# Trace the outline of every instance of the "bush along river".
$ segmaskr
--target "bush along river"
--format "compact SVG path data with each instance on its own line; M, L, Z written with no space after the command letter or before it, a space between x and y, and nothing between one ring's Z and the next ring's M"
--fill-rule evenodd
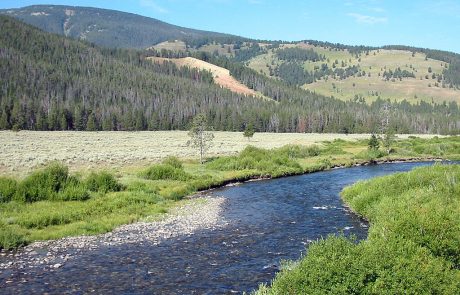
M122 227L111 233L94 237L79 237L35 244L22 249L18 253L0 256L0 294L16 294L49 293L53 294L72 293L78 294L92 292L101 293L158 294L225 294L249 292L257 288L260 283L269 283L273 278L284 260L298 260L306 251L310 242L332 234L354 235L358 239L365 239L367 235L367 223L346 208L338 195L344 187L358 181L397 172L408 171L415 167L433 164L428 162L401 163L354 167L276 179L251 182L229 186L208 192L202 205L188 207L179 215L157 223L139 223Z

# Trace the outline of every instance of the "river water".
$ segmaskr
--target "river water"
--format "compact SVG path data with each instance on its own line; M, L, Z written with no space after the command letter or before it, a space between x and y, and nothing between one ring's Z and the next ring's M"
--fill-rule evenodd
M260 283L268 283L273 279L283 260L297 260L305 253L309 243L331 234L355 235L359 240L367 237L367 223L345 208L338 194L346 186L360 180L413 169L414 167L432 164L424 163L403 163L347 168L270 180L251 182L212 191L212 195L223 196L227 199L222 217L230 224L218 230L198 231L193 235L169 239L155 246L145 244L141 245L103 246L95 250L86 252L69 261L62 267L52 272L36 268L25 274L17 273L18 281L5 285L5 275L0 274L0 294L65 293L130 294L239 294L256 289Z

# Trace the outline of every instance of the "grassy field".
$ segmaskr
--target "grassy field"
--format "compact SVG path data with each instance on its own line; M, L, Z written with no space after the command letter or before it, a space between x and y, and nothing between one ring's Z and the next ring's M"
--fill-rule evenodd
M196 152L186 146L187 132L103 132L99 133L71 132L1 132L3 143L2 164L5 171L0 177L0 247L8 248L38 240L107 232L120 225L141 220L149 220L157 218L179 204L182 199L197 192L231 181L262 177L278 177L328 169L335 166L348 166L377 159L381 160L436 157L460 159L460 138L456 137L424 139L412 137L394 142L392 154L388 155L383 151L371 151L367 149L368 135L362 135L256 134L251 143L239 133L216 132L215 144L205 165L198 164ZM44 168L38 169L32 167L41 166L52 160L59 160ZM175 154L181 159L167 157Z
M422 100L427 102L460 101L460 90L452 89L447 87L443 88L442 83L437 83L437 79L433 79L432 74L441 75L446 63L431 59L425 59L425 55L417 52L413 57L411 52L396 50L380 50L370 51L368 55L364 53L357 57L346 50L340 51L300 43L295 45L289 44L281 47L292 47L309 48L326 57L327 61L312 62L308 61L304 63L305 70L312 71L314 67L326 63L330 69L336 60L338 61L338 68L351 66L358 66L367 73L364 77L352 76L343 80L328 78L327 81L323 79L311 84L307 84L302 87L327 96L333 96L339 99L346 100L354 99L356 95L364 97L367 103L371 103L379 97L399 101L406 99L413 104ZM269 76L268 66L275 67L283 62L277 58L275 51L271 51L266 54L257 56L249 61L248 66ZM402 70L406 70L415 74L416 78L407 78L385 81L382 77L384 71L395 70L399 67Z
M302 260L279 273L269 289L263 285L257 294L441 294L460 294L460 165L436 165L431 167L423 167L410 172L397 174L358 183L344 190L342 196L352 209L368 219L371 224L368 240L356 243L343 237L330 237L312 244L307 254Z
M168 156L175 156L185 159L198 158L198 153L187 145L188 137L186 131L128 132L37 132L21 131L16 133L9 131L0 131L0 140L2 144L0 156L0 174L20 176L55 160L65 163L73 171L97 169L118 169L122 167L139 166L158 161ZM240 132L214 132L215 138L209 156L217 156L234 154L242 150L248 145L269 149L283 146L288 144L309 145L335 139L353 140L368 138L367 134L346 135L340 134L256 133L249 142ZM425 137L433 137L429 135L419 135ZM402 135L401 138L407 138L407 135Z
M423 100L429 102L433 101L439 103L445 101L453 101L460 102L460 91L455 89L443 88L441 83L435 86L437 80L432 78L432 74L442 74L443 66L445 63L431 59L425 60L425 55L418 53L412 56L412 52L391 50L380 50L376 51L370 51L369 55L362 55L360 63L356 58L352 58L350 62L345 63L352 65L359 65L361 69L372 76L358 77L352 77L342 80L327 79L328 81L321 80L304 86L307 89L313 90L319 93L345 100L353 99L356 95L363 96L367 102L373 102L378 96L399 101L405 99L413 103ZM406 70L415 74L416 78L407 78L385 81L382 77L385 70L394 70L399 67L402 70ZM343 61L339 59L339 64ZM428 71L431 67L431 73Z

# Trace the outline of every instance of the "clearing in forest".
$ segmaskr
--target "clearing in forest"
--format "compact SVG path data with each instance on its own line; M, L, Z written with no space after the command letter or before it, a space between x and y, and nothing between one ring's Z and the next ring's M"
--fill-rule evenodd
M229 70L201 60L194 58L190 57L180 58L168 58L154 57L150 57L147 59L157 62L171 61L180 67L185 66L192 68L196 68L202 70L206 70L211 72L216 83L224 88L228 89L236 93L246 95L254 96L258 97L265 98L262 94L254 90L249 88L231 76Z

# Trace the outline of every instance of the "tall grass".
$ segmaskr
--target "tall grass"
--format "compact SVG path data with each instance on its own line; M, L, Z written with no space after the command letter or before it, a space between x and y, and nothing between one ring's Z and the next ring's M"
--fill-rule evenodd
M112 175L106 172L91 173L86 181L82 180L75 176L69 175L68 167L56 162L51 164L42 170L36 171L21 181L7 178L0 178L0 202L8 202L13 201L31 203L41 201L83 201L90 198L90 191L105 193L111 191L119 191L122 187Z
M435 137L431 139L423 139L415 137L412 137L407 140L398 142L396 146L400 150L404 151L416 156L423 155L428 155L436 157L440 157L448 155L460 155L460 136L453 136L446 138L441 138Z
M17 190L17 185L18 185L16 180L8 178L1 178L0 176L0 203L8 202L12 200Z
M59 163L55 162L41 170L34 172L22 180L18 180L7 178L0 178L0 235L0 248L10 248L19 246L28 242L31 230L37 230L69 224L73 222L87 220L94 215L89 208L95 209L100 213L105 214L112 213L112 210L104 210L110 202L99 203L106 193L119 191L123 188L113 176L106 172L92 173L85 179L70 175L67 167Z
M93 172L88 176L85 184L88 189L93 192L101 192L103 193L120 191L123 187L114 177L114 176L107 172L103 171L98 173Z
M268 175L276 177L279 176L297 173L301 173L303 170L299 163L289 155L291 148L279 150L267 150L258 148L251 146L247 146L238 156L222 157L216 159L207 164L207 168L226 171L237 170L253 170L261 175ZM296 151L292 148L292 152L294 156Z

